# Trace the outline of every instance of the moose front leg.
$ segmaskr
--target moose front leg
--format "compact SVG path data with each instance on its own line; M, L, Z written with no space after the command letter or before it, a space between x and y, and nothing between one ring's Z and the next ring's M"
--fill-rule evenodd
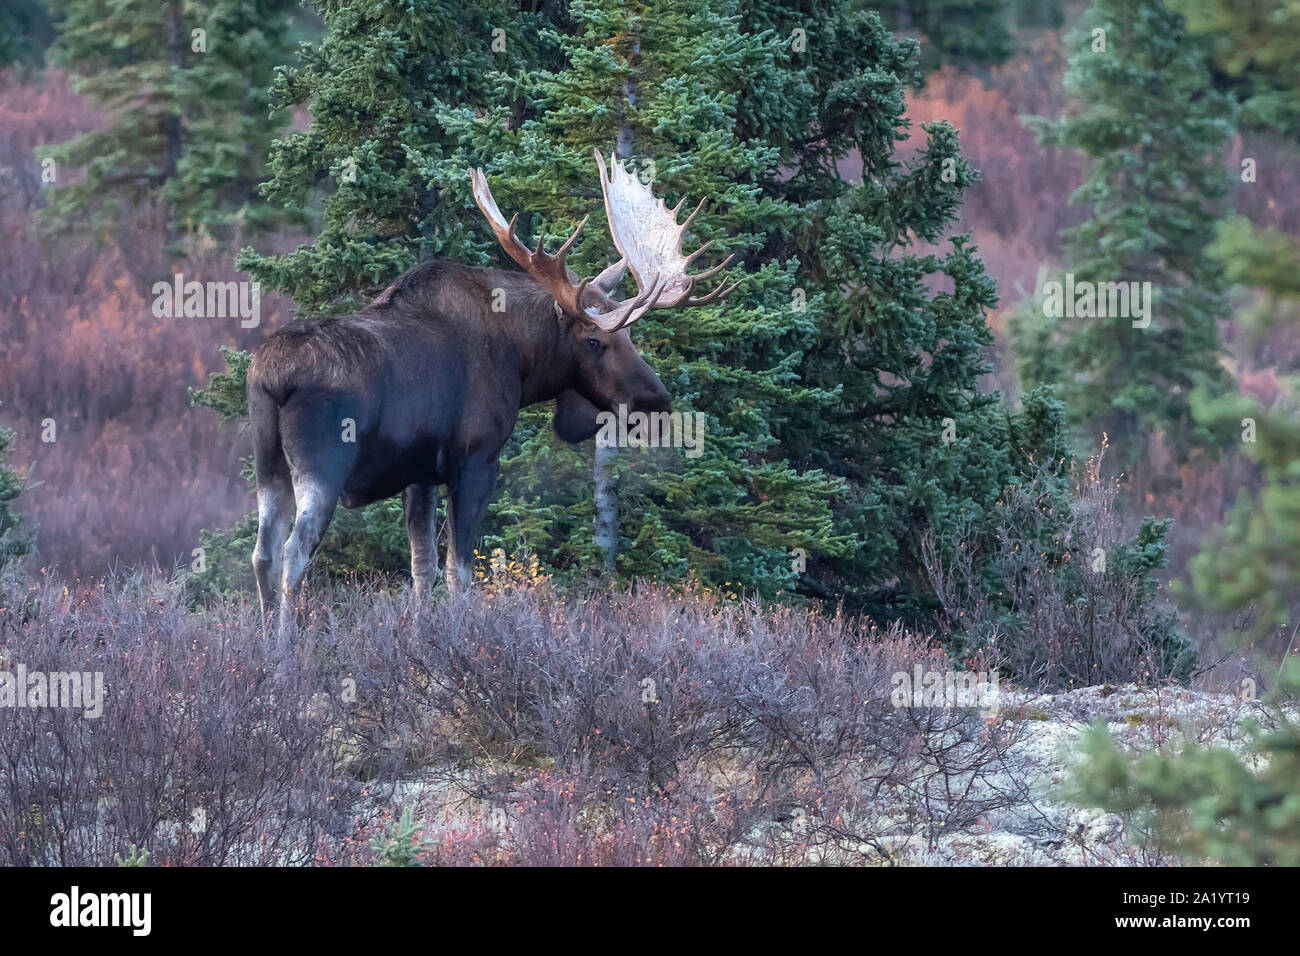
M422 595L427 595L437 574L437 543L436 539L438 492L436 484L412 484L403 491L403 505L411 558L411 571L415 593Z
M472 462L462 465L456 479L449 488L448 515L450 529L447 563L447 582L449 590L458 591L468 589L471 582L474 546L478 537L479 526L498 473L498 461L494 458L489 462Z

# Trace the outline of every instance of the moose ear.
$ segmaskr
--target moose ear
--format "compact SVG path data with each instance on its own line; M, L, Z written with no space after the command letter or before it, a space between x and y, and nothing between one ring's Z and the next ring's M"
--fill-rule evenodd
M553 419L553 427L556 434L563 440L571 444L576 444L594 437L600 429L598 418L600 410L575 390L567 389L558 396Z

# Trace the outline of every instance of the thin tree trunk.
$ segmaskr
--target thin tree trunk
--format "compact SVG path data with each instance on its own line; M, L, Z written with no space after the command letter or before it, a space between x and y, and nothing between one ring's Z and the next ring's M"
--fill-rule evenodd
M613 460L617 455L617 448L613 446L603 446L598 443L595 451L594 478L595 525L593 541L604 553L604 566L606 571L612 574L616 569L618 534L618 510L617 491L612 471Z
M179 80L179 71L183 69L184 63L186 34L184 30L182 4L177 1L168 6L165 16L168 32L168 47L169 61L172 69L166 80L168 89L166 95L176 99ZM163 172L161 178L163 189L177 174L182 151L182 123L177 102L177 112L161 121L164 144ZM175 212L170 203L163 201L162 206L164 218L164 242L170 247L178 237L175 221Z
M597 443L593 473L595 514L593 541L604 553L604 569L611 575L615 572L618 546L618 505L617 488L612 469L619 450L615 446L603 447ZM623 161L632 157L633 136L631 126L625 123L618 132L615 154ZM635 104L637 93L635 83L630 80L624 85L624 94L629 107ZM633 55L639 52L639 40L633 40Z

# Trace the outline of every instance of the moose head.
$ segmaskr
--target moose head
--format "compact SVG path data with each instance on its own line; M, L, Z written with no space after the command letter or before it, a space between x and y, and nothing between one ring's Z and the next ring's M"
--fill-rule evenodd
M707 304L728 295L737 286L722 284L704 296L692 296L696 284L721 272L734 257L695 275L687 270L712 244L711 240L689 255L683 255L682 244L685 232L704 204L703 199L682 224L676 222L681 202L672 210L619 161L611 156L609 168L598 150L595 154L610 231L621 258L595 277L580 280L566 265L567 256L590 217L584 217L553 257L545 252L540 238L532 251L516 235L517 214L507 222L497 206L481 168L471 173L474 198L504 250L554 298L557 319L562 325L567 350L578 381L558 396L553 428L562 439L572 443L590 439L598 429L597 416L600 411L616 411L621 404L631 411L669 411L670 395L634 348L627 328L652 308L683 308ZM630 267L639 291L632 298L617 302L611 297Z

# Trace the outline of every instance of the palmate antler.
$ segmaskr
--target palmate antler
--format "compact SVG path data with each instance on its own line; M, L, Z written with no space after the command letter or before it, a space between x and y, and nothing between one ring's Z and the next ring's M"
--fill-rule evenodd
M730 294L740 283L722 284L712 292L700 298L690 298L694 285L721 272L735 257L730 255L721 264L693 276L687 272L689 265L713 244L711 240L689 255L682 256L682 242L685 232L706 201L702 200L684 222L678 225L676 218L684 199L672 210L618 160L611 155L608 177L603 159L598 149L595 153L601 176L601 184L610 228L616 247L629 265L639 288L645 288L647 277L658 276L664 287L651 307L658 308L682 308L707 304Z
M717 267L692 276L685 270L711 243L684 258L681 253L681 239L695 212L679 227L672 212L620 164L611 160L613 175L607 180L604 159L595 151L612 237L623 259L607 268L598 277L579 280L566 266L566 258L586 222L586 216L553 257L545 252L540 237L535 250L529 250L515 234L517 214L507 223L494 200L481 168L470 173L475 201L487 219L503 249L554 297L561 311L608 331L616 331L639 319L648 309L696 306L718 300L737 287L724 285L697 300L689 297L695 282L715 275L731 261L731 256ZM617 303L608 295L630 265L638 290L637 296Z

